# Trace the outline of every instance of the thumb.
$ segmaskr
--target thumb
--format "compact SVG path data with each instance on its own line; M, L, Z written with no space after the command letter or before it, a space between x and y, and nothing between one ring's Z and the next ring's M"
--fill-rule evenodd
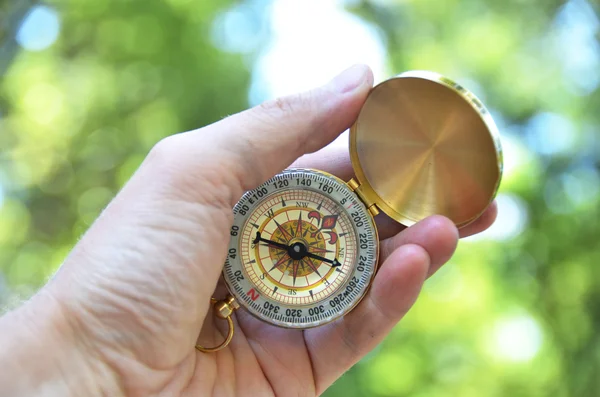
M171 145L165 145L168 152L177 153L182 170L181 175L194 176L189 173L207 173L207 164L219 175L228 174L231 178L226 185L232 189L222 204L232 207L244 191L253 189L288 166L300 156L318 150L332 141L355 121L373 83L373 75L366 65L356 65L346 70L324 86L306 92L269 101L251 109L234 115L206 127L167 138Z

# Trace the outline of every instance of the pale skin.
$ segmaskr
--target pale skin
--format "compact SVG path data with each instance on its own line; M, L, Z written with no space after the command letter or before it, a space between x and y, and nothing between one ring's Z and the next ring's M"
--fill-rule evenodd
M496 208L494 204L475 222L459 231L448 219L436 215L406 229L381 214L376 218L381 240L380 269L367 296L349 315L329 325L304 331L282 329L260 322L241 310L235 312L236 332L231 345L217 353L201 353L194 348L203 325L211 331L207 342L221 342L223 329L214 328L209 301L214 294L222 294L221 287L215 291L226 255L233 206L245 191L255 187L290 165L321 169L347 180L353 175L346 148L326 146L353 123L374 81L368 67L354 66L323 87L305 93L276 100L232 116L204 128L171 136L157 144L142 165L75 247L54 277L30 300L0 319L0 396L239 396L320 396L340 376L385 338L415 301L424 282L452 256L459 238L483 231L495 220Z

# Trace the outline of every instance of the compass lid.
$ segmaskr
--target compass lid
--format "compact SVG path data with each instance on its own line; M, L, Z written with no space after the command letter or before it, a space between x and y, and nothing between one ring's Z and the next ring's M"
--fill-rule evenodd
M498 130L490 114L476 96L451 80L433 72L413 71L404 73L383 82L372 89L350 133L350 149L352 165L358 182L361 196L400 223L409 226L431 215L438 214L448 217L459 227L469 224L480 216L494 199L501 180L503 164L501 145Z

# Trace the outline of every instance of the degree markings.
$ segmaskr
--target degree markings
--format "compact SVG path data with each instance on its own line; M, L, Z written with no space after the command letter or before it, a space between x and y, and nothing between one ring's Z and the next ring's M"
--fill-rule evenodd
M366 223L365 227L356 226L350 215L344 212L348 209L355 208L358 199L347 188L343 189L339 182L330 180L315 171L286 171L261 186L273 185L273 181L286 182L288 189L282 201L275 205L271 202L268 206L277 210L282 208L281 204L285 203L288 207L295 205L289 200L302 199L308 196L320 197L319 193L306 190L299 186L296 190L296 178L304 178L312 180L312 188L316 182L328 183L334 190L335 202L324 202L312 200L311 208L325 207L329 215L340 211L349 218L347 223L339 222L335 229L338 233L338 238L345 240L345 256L337 258L343 265L335 268L337 274L347 273L338 277L327 277L334 284L341 284L342 288L334 288L326 299L340 298L340 304L333 307L329 305L327 300L318 302L311 300L318 296L311 289L306 292L306 296L301 298L304 303L312 306L297 306L300 302L287 306L285 302L271 301L268 293L280 294L272 285L268 292L261 291L258 287L261 282L254 271L255 266L244 266L245 262L255 261L254 249L250 249L250 245L241 244L237 246L238 253L244 256L244 260L239 259L227 260L225 267L226 278L230 287L240 301L255 313L260 313L263 320L283 324L317 324L330 321L348 310L354 300L363 295L374 271L377 243L373 241L373 223L362 204L358 210L361 219ZM260 201L256 201L256 189L250 193L255 193L255 202L250 204L249 195L245 195L235 208L233 213L237 214L249 208L248 216L235 216L242 221L254 223L252 229L249 223L240 224L240 220L235 221L239 228L239 236L233 238L232 242L253 240L256 227L268 220L256 219L260 212L259 208L274 197L268 197L273 193L285 190L270 187ZM350 229L367 235L369 248L363 252L359 250L358 235L350 233ZM354 259L358 260L358 252L367 256L365 272L358 272L354 266ZM259 292L259 298L255 301L246 296L246 289L253 287ZM233 273L239 269L247 275L246 279L236 283ZM277 314L265 305L270 301L281 308ZM310 314L308 308L324 306L324 312ZM325 248L331 250L335 247L333 257L338 256L339 252L337 244L333 246L327 243ZM350 205L339 208L339 200L345 198L350 201ZM356 285L348 290L347 284L354 276ZM269 248L260 249L260 245L257 249L265 253L259 257L269 256ZM269 236L273 236L275 228L268 227ZM298 316L288 310L298 308ZM285 219L295 218L287 211ZM304 278L309 282L310 274ZM294 299L285 299L287 303ZM314 225L314 219L310 223Z

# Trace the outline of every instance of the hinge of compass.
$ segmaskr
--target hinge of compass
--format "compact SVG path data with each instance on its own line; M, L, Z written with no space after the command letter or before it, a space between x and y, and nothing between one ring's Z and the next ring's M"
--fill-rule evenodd
M352 179L347 183L351 190L356 193L359 198L365 205L371 214L372 216L376 216L379 212L379 211L373 200L369 199L367 195L365 195L362 186L357 183L354 179Z

